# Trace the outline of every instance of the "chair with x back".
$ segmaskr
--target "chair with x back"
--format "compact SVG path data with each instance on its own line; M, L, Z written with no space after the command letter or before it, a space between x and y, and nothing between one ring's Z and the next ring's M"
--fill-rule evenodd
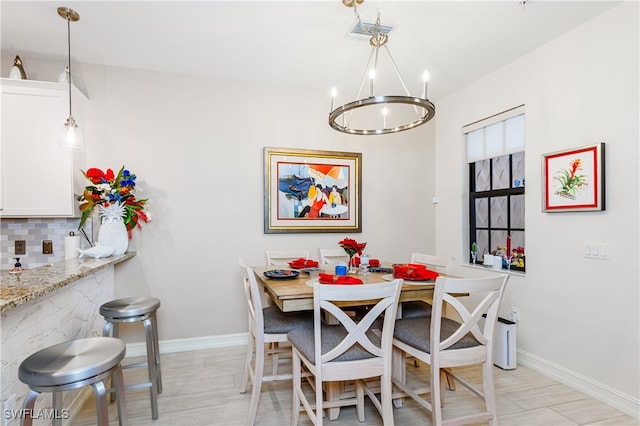
M283 313L277 306L262 307L260 294L255 274L252 268L247 266L243 260L239 260L243 276L243 281L248 307L249 337L241 393L245 393L250 380L253 385L248 420L248 425L253 425L256 417L262 382L280 380L288 380L292 379L292 374L278 374L279 353L290 353L290 347L279 347L274 343L281 343L288 342L287 333L297 327L312 324L312 312L290 313ZM273 363L272 374L264 376L264 368L265 356L272 356ZM266 344L274 344L270 349L265 350Z
M266 254L267 266L288 266L288 263L294 260L302 258L308 259L310 254L310 249L291 249L289 250L266 250Z
M453 261L453 257L437 256L414 252L412 253L410 263L414 263L426 265L429 269L439 273L450 274ZM425 301L413 301L411 302L404 302L402 305L402 318L412 318L429 316L431 313L431 305Z
M356 410L359 421L364 421L364 394L368 396L381 414L385 425L393 425L393 415L391 377L392 368L391 359L391 348L397 305L401 288L401 280L395 280L391 282L363 285L336 285L314 284L314 312L313 328L298 328L288 333L293 353L293 407L291 424L298 424L299 412L304 409L315 425L321 425L323 421L323 409L352 404L357 406ZM356 387L356 397L350 401L344 400L329 402L323 400L323 384L327 382L354 380ZM364 317L357 322L342 309L351 302L377 300ZM301 375L302 365L315 379L315 404L307 399L302 384ZM362 379L380 376L381 395L380 400ZM321 320L323 310L331 314L340 322L336 325L325 325ZM383 316L381 333L377 333L372 327L380 316Z
M440 276L436 280L431 316L397 320L394 333L394 372L393 383L407 395L431 412L433 425L478 423L488 421L492 426L497 424L496 402L493 382L492 365L493 336L499 308L509 276L505 274L493 277L463 279ZM484 402L484 411L459 418L443 420L442 407L444 400L444 390L443 381L444 369L459 383L469 390ZM406 383L406 363L403 358L407 355L411 356L430 365L430 382L428 386L417 389L409 388ZM482 364L483 386L481 390L467 381L455 375L455 367L469 366ZM443 309L446 303L454 313L459 320L451 319L443 316ZM461 294L468 294L464 304L456 297ZM429 397L420 396L429 392Z

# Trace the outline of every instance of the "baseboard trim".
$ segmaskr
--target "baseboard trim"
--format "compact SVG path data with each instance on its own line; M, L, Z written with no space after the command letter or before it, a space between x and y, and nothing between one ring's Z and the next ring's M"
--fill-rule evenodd
M527 367L555 380L582 392L615 408L637 419L640 419L640 400L630 396L585 376L579 374L573 371L548 361L525 351L519 349L517 352L518 356L517 363Z
M248 333L237 333L233 334L222 335L168 340L163 340L159 342L161 354L189 351L210 349L248 345ZM137 342L126 344L126 357L144 356L146 353L146 342Z

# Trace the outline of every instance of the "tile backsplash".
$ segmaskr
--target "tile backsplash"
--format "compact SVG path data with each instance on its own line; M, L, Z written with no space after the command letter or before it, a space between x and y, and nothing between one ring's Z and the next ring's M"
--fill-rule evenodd
M84 249L92 247L77 229L79 222L79 218L49 218L15 219L2 218L0 222L0 270L10 270L15 263L14 257L19 257L23 268L30 269L55 262L64 261L64 238L72 231L77 235L81 235L80 248ZM15 240L26 240L26 255L15 255ZM84 229L87 236L93 242L93 224L90 217L85 224ZM43 254L43 240L52 240L53 254Z

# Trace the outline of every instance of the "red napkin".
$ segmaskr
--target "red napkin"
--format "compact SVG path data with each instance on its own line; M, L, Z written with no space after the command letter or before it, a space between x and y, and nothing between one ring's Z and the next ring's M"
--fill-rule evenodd
M323 284L331 284L352 285L363 284L363 281L358 278L347 276L335 275L319 273L319 282Z
M318 262L310 259L300 258L289 262L289 266L292 268L297 269L313 267L318 267Z
M369 262L370 267L379 267L380 265L380 261L377 259L370 259Z
M429 270L425 265L419 264L397 264L393 265L395 278L401 278L410 281L420 281L435 280L439 275L437 272Z

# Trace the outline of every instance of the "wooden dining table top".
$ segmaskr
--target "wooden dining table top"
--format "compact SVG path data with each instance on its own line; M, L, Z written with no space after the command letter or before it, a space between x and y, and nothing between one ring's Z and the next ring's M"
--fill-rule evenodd
M306 283L312 280L309 274L301 271L298 277L291 279L272 279L265 276L263 272L276 269L290 269L274 267L256 266L253 269L259 284L263 285L266 292L277 306L284 312L288 312L308 310L313 310L313 288ZM435 282L417 282L403 281L399 302L423 300L427 301L432 300ZM358 274L352 275L363 280L365 285L374 285L378 283L389 282L381 277L390 273L370 272L363 275ZM361 301L360 305L371 305L373 301ZM326 273L332 273L332 266L327 264ZM353 306L353 302L349 302L349 306Z

